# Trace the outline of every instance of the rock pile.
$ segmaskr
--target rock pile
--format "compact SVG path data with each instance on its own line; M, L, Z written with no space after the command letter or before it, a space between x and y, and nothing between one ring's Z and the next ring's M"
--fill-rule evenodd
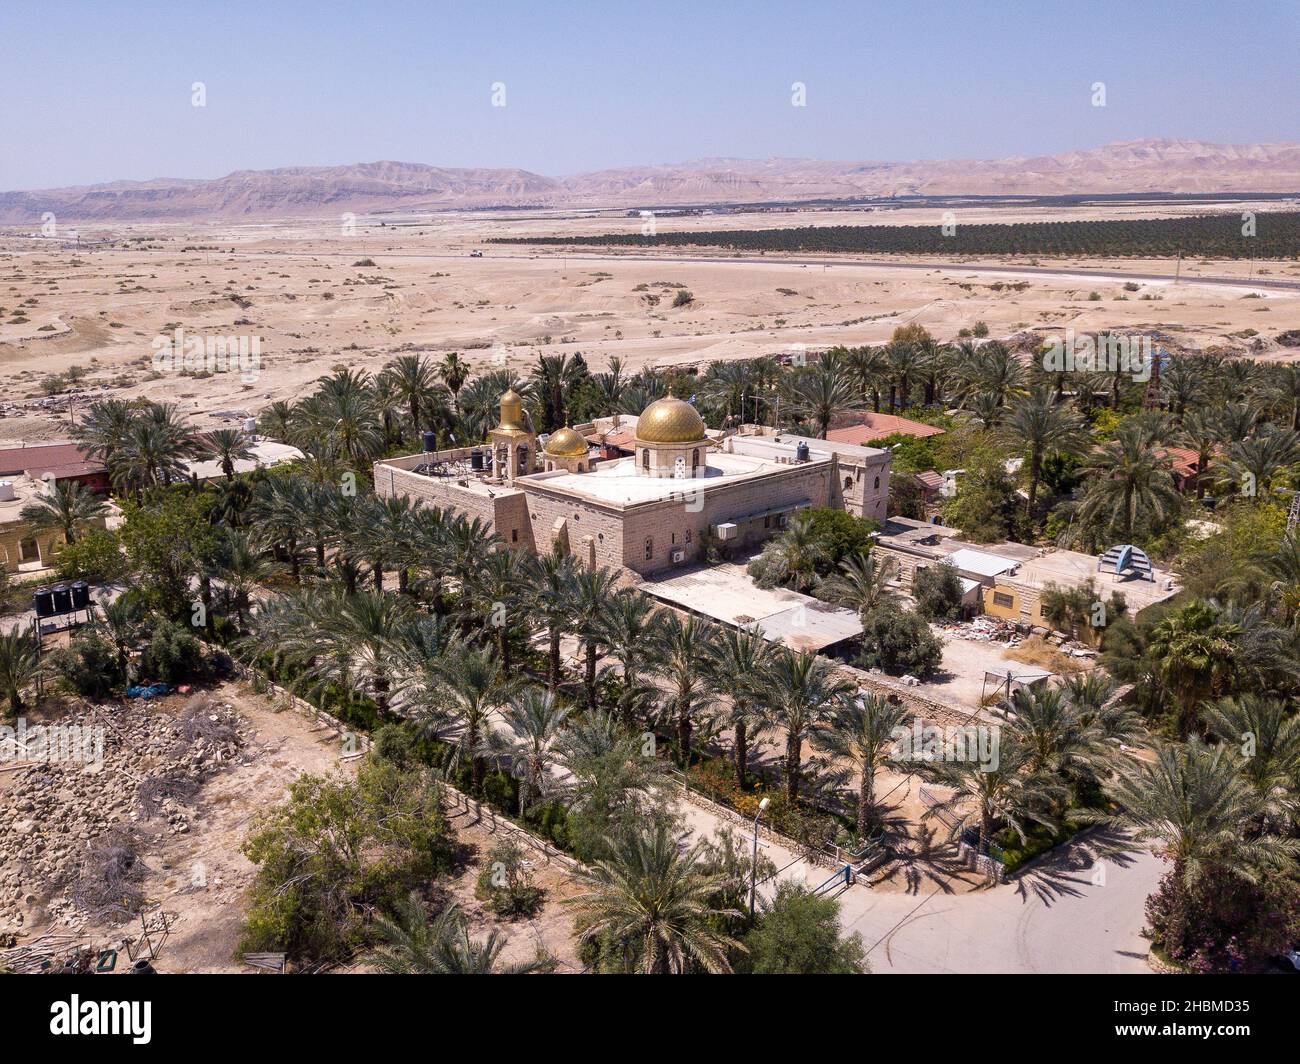
M164 703L83 707L50 723L102 737L102 758L67 757L67 748L5 774L0 811L0 935L31 924L37 906L45 904L48 915L70 925L95 912L79 912L108 873L99 866L106 838L128 848L155 837L188 832L194 814L191 803L204 780L225 766L240 760L249 736L246 724L231 707L201 695L191 698L177 715Z

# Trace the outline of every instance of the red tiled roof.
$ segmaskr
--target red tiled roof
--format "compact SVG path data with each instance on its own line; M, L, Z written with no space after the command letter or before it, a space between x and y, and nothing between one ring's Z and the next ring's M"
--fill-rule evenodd
M1191 449L1174 447L1162 447L1157 450L1157 455L1161 457L1167 457L1171 459L1174 473L1184 476L1195 475L1197 471L1198 455L1196 451Z
M585 436L588 442L599 445L603 442L606 446L632 449L635 439L635 432L631 430L623 430L607 434L596 433Z
M67 443L0 449L0 475L20 475L25 473L34 479L41 479L48 473L53 472L56 479L95 474L105 470L105 466L100 462L88 460L78 444Z
M935 490L942 488L945 482L943 477L939 473L932 471L922 471L913 475L915 479L928 489Z
M901 434L924 438L942 434L945 430L894 415L869 412L857 416L862 420L857 424L831 430L827 435L827 440L857 445L865 445L890 435Z

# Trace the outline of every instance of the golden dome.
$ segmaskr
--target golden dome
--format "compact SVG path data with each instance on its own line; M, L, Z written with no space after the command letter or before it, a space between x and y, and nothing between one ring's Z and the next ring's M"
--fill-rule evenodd
M705 422L692 405L671 395L671 394L650 404L642 413L637 421L636 436L637 440L648 443L669 444L687 444L706 441Z
M588 450L587 442L581 435L571 428L564 427L557 430L549 436L544 449L546 454L553 457L586 457Z
M523 420L522 397L510 387L500 398L500 419L497 428L504 430L524 431Z

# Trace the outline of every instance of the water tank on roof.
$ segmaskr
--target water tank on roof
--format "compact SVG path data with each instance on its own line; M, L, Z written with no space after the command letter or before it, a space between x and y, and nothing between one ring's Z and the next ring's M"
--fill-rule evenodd
M484 454L482 450L475 449L471 453L470 457L471 471L482 472L485 467Z
M796 447L796 461L801 462L807 462L810 457L810 450L806 442L800 442Z
M437 437L435 432L424 432L422 435L422 442L424 453L434 453L437 449Z
M255 437L257 433L257 422L255 418L250 417L244 420L244 433L250 437Z
M14 501L16 497L15 490L12 481L4 480L0 480L0 502Z
M77 581L71 585L72 604L73 610L84 610L89 608L90 600L89 585L84 581Z

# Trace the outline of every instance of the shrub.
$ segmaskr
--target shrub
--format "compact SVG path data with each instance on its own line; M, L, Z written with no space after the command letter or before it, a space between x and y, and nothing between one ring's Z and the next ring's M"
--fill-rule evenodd
M265 813L246 838L242 850L258 868L252 887L245 931L239 948L241 952L284 951L296 958L326 959L345 956L370 941L370 929L364 914L376 908L392 908L408 895L451 867L455 845L440 804L438 786L427 769L402 770L390 762L371 758L362 763L355 782L305 775L291 785L289 801Z
M477 898L485 903L494 914L509 919L534 915L540 908L545 891L535 885L532 875L527 868L526 855L520 844L507 838L497 843L488 854L487 861L477 877L475 893Z
M98 699L120 694L125 686L125 678L122 674L116 653L110 644L91 629L84 630L73 638L69 647L57 649L50 656L51 668L67 687L86 697Z
M127 570L126 559L122 551L120 537L114 532L101 529L92 529L82 533L75 542L65 545L57 556L56 566L59 576L65 580L82 580L99 583L113 582L122 578Z
M928 619L957 619L961 612L962 590L961 579L954 566L946 561L937 565L919 569L913 574L912 593L919 614Z
M783 882L778 886L776 896L765 909L757 924L742 940L749 953L742 963L752 974L863 974L869 972L861 937L856 933L844 939L840 937L838 904L833 898L816 896L794 884Z
M864 668L878 667L889 673L907 673L923 678L938 668L942 661L943 651L942 642L931 632L927 623L920 617L891 604L880 607L868 616L864 633L864 646L860 661Z
M677 291L672 304L673 307L680 307L690 305L694 300L694 295L688 290L682 289Z

